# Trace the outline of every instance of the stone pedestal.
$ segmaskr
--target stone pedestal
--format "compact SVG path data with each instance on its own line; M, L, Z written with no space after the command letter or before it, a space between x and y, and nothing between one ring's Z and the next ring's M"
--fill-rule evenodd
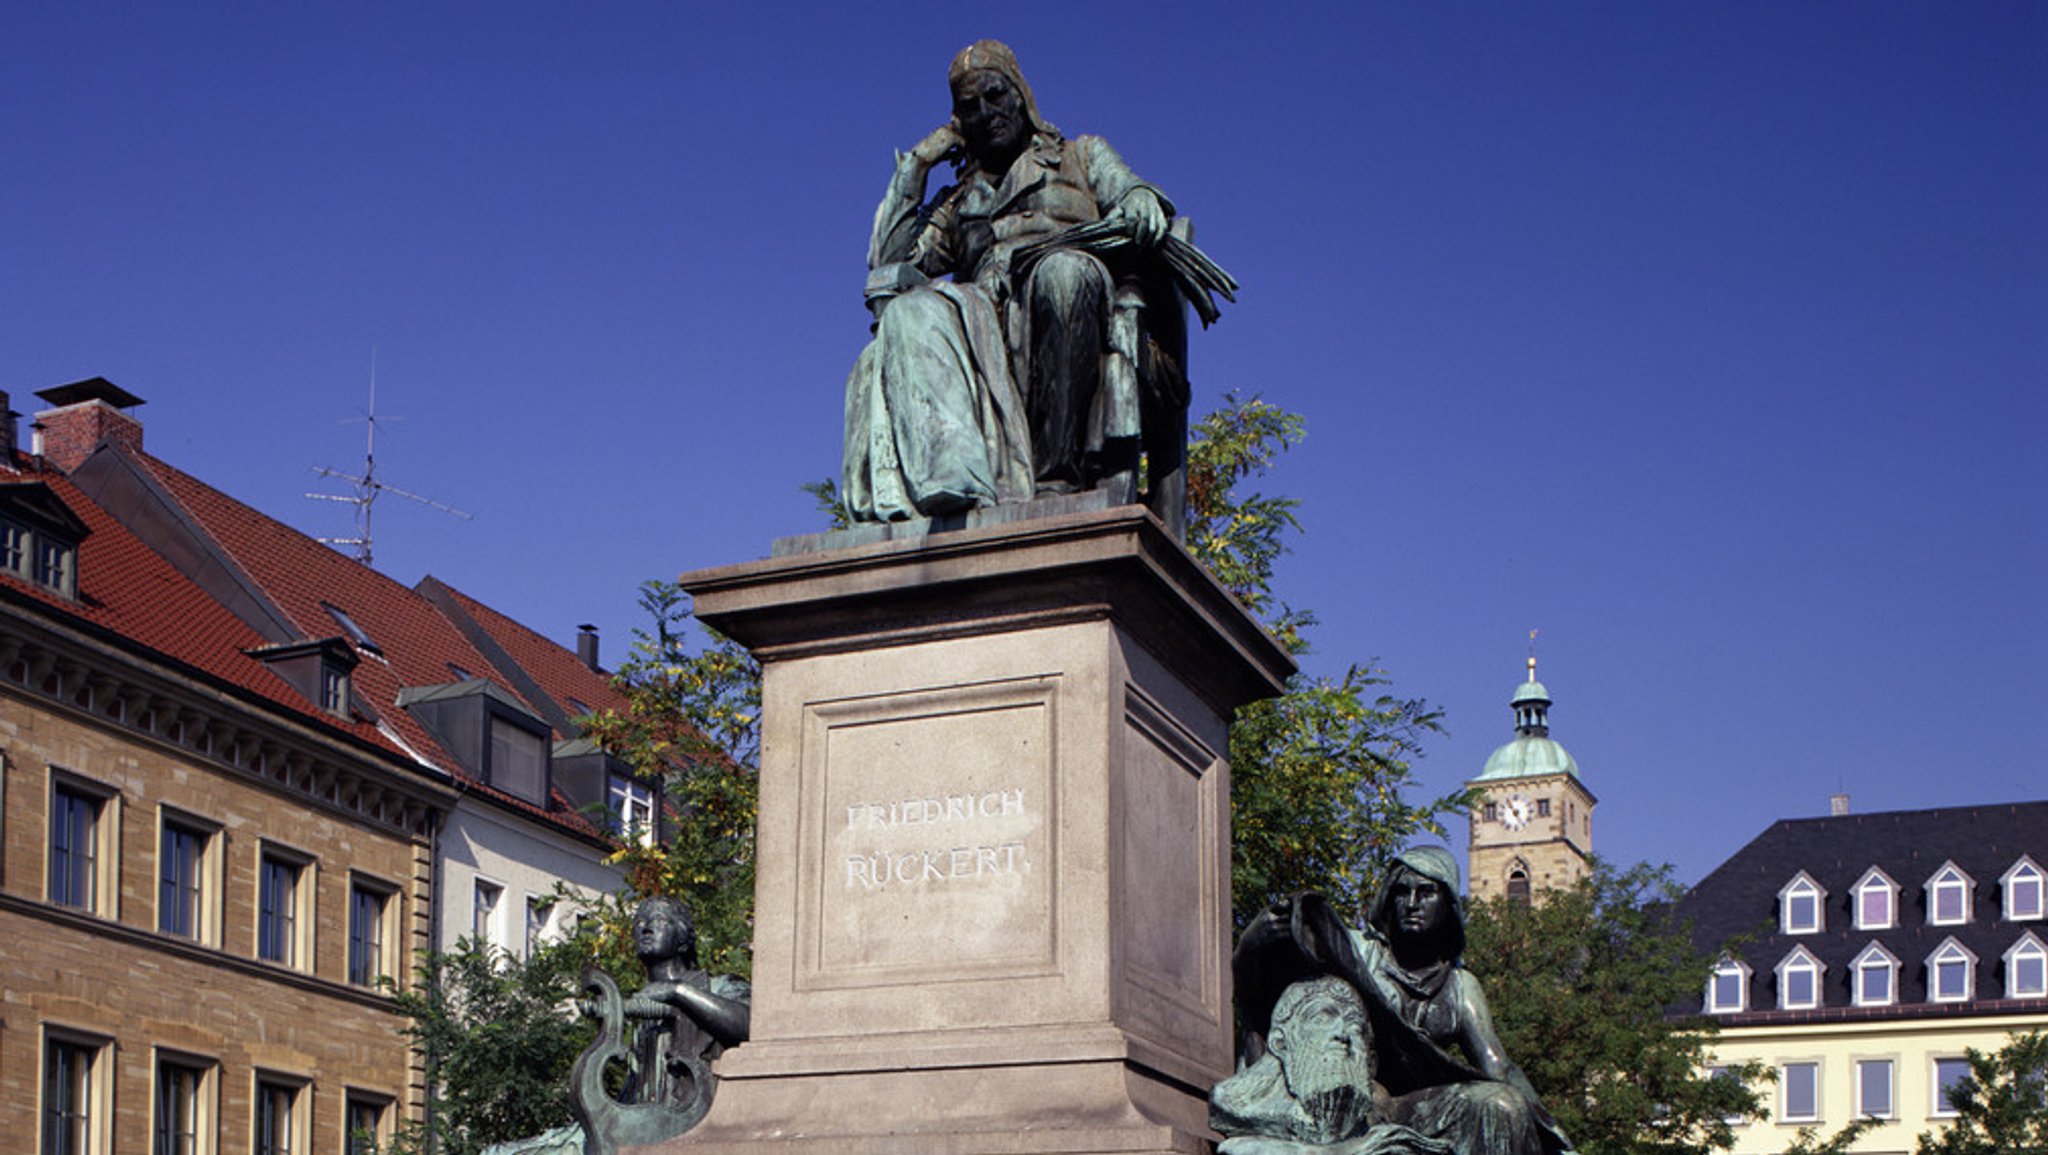
M1140 507L1121 507L789 555L684 576L700 618L751 648L765 668L752 1040L719 1060L720 1091L708 1119L670 1149L695 1152L974 1153L1205 1151L1206 1090L1232 1070L1227 724L1238 705L1276 692L1293 663Z

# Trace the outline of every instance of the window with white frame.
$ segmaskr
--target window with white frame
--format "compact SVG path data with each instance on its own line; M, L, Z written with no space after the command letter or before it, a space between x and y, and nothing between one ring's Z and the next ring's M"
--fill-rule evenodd
M1970 1066L1966 1058L1959 1056L1934 1057L1932 1064L1934 1115L1941 1117L1953 1117L1958 1113L1951 1098L1951 1093L1960 1082L1971 1074Z
M1885 930L1895 925L1897 885L1882 871L1874 867L1853 887L1852 898L1855 927L1860 930Z
M1972 892L1975 883L1952 862L1947 862L1926 883L1929 924L1935 925L1957 925L1969 922Z
M503 886L478 877L474 882L472 923L471 934L479 943L488 943L500 945L497 934L498 913L502 904Z
M1781 932L1787 934L1800 934L1815 933L1824 929L1823 910L1826 892L1803 870L1779 892Z
M1776 968L1779 1009L1810 1009L1821 1004L1821 983L1825 966L1804 947L1798 947L1785 957Z
M211 1062L179 1056L161 1055L157 1059L152 1155L213 1155L215 1135L212 1082L215 1068Z
M117 865L118 795L106 787L63 773L53 773L50 782L50 819L47 858L47 897L50 902L114 918L115 870Z
M1713 1015L1746 1011L1750 969L1738 959L1723 958L1715 967L1709 978L1705 998L1705 1010Z
M2004 994L2006 998L2033 998L2048 997L2048 949L2032 931L2024 934L2003 956L2005 977Z
M1852 961L1853 999L1856 1006L1890 1006L1897 1001L1897 979L1899 960L1877 942L1873 941Z
M525 949L529 955L547 940L555 909L555 902L547 896L529 896L527 900L525 936Z
M1780 1067L1781 1120L1791 1122L1813 1122L1819 1120L1819 1065L1816 1061L1787 1062Z
M41 1144L41 1155L105 1155L111 1148L111 1067L106 1040L51 1031L44 1039Z
M608 775L608 810L612 823L612 833L622 838L636 841L643 845L651 845L655 832L654 811L655 799L653 789L645 783L629 775L614 772Z
M2048 888L2048 875L2029 857L2023 856L2001 878L2004 918L2010 921L2026 921L2041 920L2044 916L2044 888Z
M1856 1114L1860 1118L1890 1119L1895 1114L1894 1091L1894 1060L1887 1058L1856 1060Z
M1973 997L1976 956L1950 936L1926 960L1928 979L1928 997L1931 1002L1965 1002Z

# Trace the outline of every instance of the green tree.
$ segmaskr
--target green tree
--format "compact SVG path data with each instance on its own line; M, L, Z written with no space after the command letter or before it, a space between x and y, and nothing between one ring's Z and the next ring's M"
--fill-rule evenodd
M1957 1114L1951 1125L1919 1136L1916 1155L1998 1155L2048 1152L2048 1032L2036 1031L2014 1037L1996 1052L1966 1050L1970 1072L1950 1089L1949 1099Z
M572 1011L581 971L591 957L592 944L582 939L542 946L522 960L474 939L465 939L453 953L426 952L417 966L417 983L394 997L408 1024L403 1031L426 1061L432 1105L427 1122L408 1125L391 1145L394 1152L432 1151L442 1155L471 1155L491 1143L533 1135L570 1121L568 1070L595 1034L595 1024Z
M1241 709L1231 729L1234 915L1239 928L1275 898L1300 891L1320 891L1343 911L1361 912L1387 861L1418 834L1443 834L1439 816L1471 804L1464 791L1415 805L1406 800L1415 783L1410 763L1423 737L1440 729L1440 714L1422 700L1387 694L1385 673L1368 663L1352 665L1336 677L1297 674L1282 696ZM1294 654L1305 653L1313 615L1283 603L1273 589L1277 561L1287 552L1289 535L1300 531L1297 499L1260 493L1251 487L1305 433L1302 418L1258 399L1233 397L1194 426L1189 446L1187 549Z
M651 624L636 631L631 655L613 677L625 705L584 718L589 735L643 776L663 782L671 816L667 841L644 845L631 841L613 856L625 868L628 890L595 905L602 931L601 958L618 974L637 973L626 933L634 906L644 895L667 894L683 899L694 911L701 961L711 971L749 976L754 886L754 831L758 805L760 669L745 649L703 626L704 643L690 647L687 596L675 582L649 581L642 586L640 602Z
M1762 1064L1753 1062L1710 1070L1707 1060L1716 1025L1704 1016L1668 1017L1670 1007L1697 1004L1713 961L1693 948L1686 928L1669 923L1667 911L1680 892L1665 867L1637 866L1623 871L1598 863L1591 875L1571 889L1551 893L1534 906L1498 897L1473 901L1469 914L1466 965L1484 984L1502 1040L1567 1133L1585 1155L1691 1155L1730 1148L1735 1136L1729 1120L1761 1118L1765 1105L1754 1085L1771 1077Z

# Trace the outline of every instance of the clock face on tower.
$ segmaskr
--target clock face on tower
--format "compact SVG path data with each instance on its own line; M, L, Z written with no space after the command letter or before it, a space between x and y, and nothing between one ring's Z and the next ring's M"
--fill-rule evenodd
M1524 794L1516 793L1506 799L1502 812L1502 821L1509 830L1520 830L1526 827L1533 815L1533 806L1529 798Z

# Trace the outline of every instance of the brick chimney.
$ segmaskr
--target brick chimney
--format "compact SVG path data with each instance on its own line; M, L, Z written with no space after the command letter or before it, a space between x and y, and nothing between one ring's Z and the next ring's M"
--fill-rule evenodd
M39 391L35 395L54 406L35 415L38 451L53 467L68 474L85 461L103 440L112 440L139 452L142 447L142 424L126 411L145 402L102 377L95 377Z

